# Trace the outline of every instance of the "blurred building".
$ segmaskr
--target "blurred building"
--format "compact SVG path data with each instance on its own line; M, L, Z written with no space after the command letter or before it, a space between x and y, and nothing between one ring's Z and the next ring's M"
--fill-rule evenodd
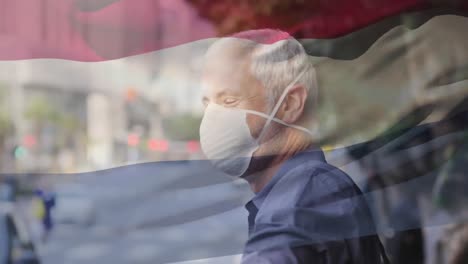
M186 159L199 156L199 147L196 137L187 139L175 139L163 126L164 120L176 117L180 114L201 116L200 89L197 85L197 72L201 55L206 47L206 43L195 43L123 59L92 63L45 59L0 62L0 82L5 84L8 113L13 123L14 133L7 139L8 143L2 157L10 167L3 167L5 171L56 171L61 172L107 168L129 162L171 159ZM63 32L60 36L52 34L48 29L61 21L59 17L52 16L58 6L47 6L47 2L41 1L26 7L33 10L31 18L42 25L42 32L32 32L27 28L19 28L14 25L0 25L0 39L6 40L1 45L20 46L25 53L36 53L36 43L55 49L60 41L67 41L78 50L92 47L74 38L72 32ZM156 19L160 26L156 35L161 42L169 45L174 41L194 33L190 31L194 23L204 23L184 0L162 1L156 5L147 7L162 9L161 16ZM124 37L109 49L116 50L127 48L131 39ZM25 11L22 3L7 8L11 14ZM8 35L27 36L29 43L18 43ZM126 20L123 12L120 20ZM212 30L206 23L206 30ZM198 131L198 126L191 129Z

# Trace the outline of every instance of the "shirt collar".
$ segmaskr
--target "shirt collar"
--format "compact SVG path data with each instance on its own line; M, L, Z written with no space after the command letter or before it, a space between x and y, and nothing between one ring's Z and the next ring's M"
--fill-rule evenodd
M275 175L271 179L264 187L261 191L257 193L251 201L256 208L260 208L263 202L270 192L274 186L282 177L284 175L293 168L311 161L314 160L320 160L325 161L325 157L323 152L320 148L312 146L301 152L297 153L283 163ZM246 205L246 209L250 211L248 207Z

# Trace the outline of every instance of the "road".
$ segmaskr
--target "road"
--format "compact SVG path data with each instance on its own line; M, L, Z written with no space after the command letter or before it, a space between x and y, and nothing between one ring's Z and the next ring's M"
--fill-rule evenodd
M195 263L239 263L239 256L231 256L241 253L247 237L247 213L242 206L253 196L248 186L243 180L234 180L215 171L207 161L183 161L142 164L122 167L109 170L80 174L70 176L72 180L86 187L98 208L98 216L97 223L90 227L60 225L56 227L49 241L40 248L42 259L44 264L133 263L168 263L211 258ZM349 164L346 169L356 181L362 174L356 166ZM338 152L337 156L344 155Z
M73 181L86 186L98 209L97 223L90 227L84 227L69 225L58 225L53 232L49 241L40 247L41 258L45 264L124 263L166 263L209 258L239 254L247 237L247 214L243 206L252 195L246 184L232 180L216 172L205 162L170 162L168 163L154 163L129 166L98 172L79 174L70 177ZM218 263L230 263L239 257L220 258Z

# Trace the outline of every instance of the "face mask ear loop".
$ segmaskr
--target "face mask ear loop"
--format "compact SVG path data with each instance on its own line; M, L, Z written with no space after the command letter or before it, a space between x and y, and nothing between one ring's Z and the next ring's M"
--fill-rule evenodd
M289 91L298 81L305 72L307 68L300 72L299 74L285 89L276 104L268 118L259 135L257 142L260 142L261 139L266 130L266 128L270 125L271 121L275 118L276 114L283 102Z

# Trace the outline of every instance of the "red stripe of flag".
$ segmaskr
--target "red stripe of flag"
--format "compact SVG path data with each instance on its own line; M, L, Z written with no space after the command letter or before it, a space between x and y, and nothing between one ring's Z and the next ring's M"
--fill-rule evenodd
M84 61L97 61L118 58L145 53L202 39L217 36L216 31L205 24L203 20L197 17L197 12L204 15L202 4L197 11L189 2L198 1L170 0L102 0L98 1L70 0L0 0L1 17L0 22L0 60L9 60L40 58L55 58ZM344 35L396 14L437 7L447 7L467 10L468 4L463 1L436 2L428 0L391 0L382 1L348 0L334 0L332 1L314 1L298 14L286 14L293 17L295 26L281 24L281 20L274 17L258 17L258 28L271 27L294 32L300 31L303 38L333 38ZM191 18L186 29L180 28L182 18ZM206 3L206 5L221 3L218 1ZM164 34L162 40L159 34Z

